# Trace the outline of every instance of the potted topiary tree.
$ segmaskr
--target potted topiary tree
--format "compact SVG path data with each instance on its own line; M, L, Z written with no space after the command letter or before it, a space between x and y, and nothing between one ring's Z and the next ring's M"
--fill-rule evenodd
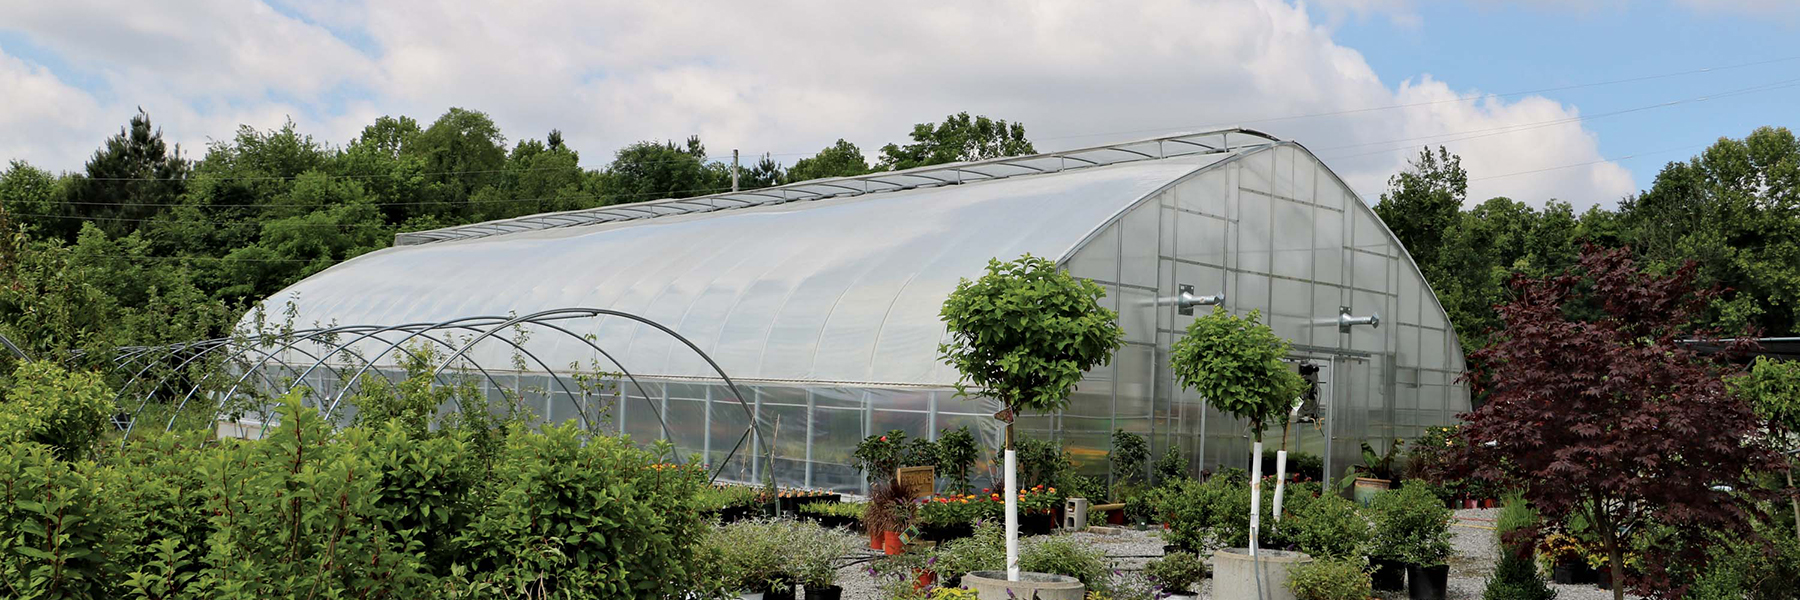
M985 275L974 281L963 279L946 300L941 311L950 339L939 347L943 359L961 373L957 386L960 397L983 396L999 401L1003 409L995 416L1005 423L1003 469L1007 540L1007 580L1018 582L1018 485L1013 423L1023 411L1052 412L1067 407L1069 396L1088 370L1108 363L1125 336L1115 312L1099 305L1105 290L1093 282L1078 279L1058 269L1055 262L1028 254L1008 263L990 259Z
M1213 312L1191 322L1184 337L1173 344L1171 369L1184 388L1196 391L1215 409L1246 421L1254 440L1251 455L1249 544L1247 549L1224 548L1215 553L1215 594L1224 597L1246 597L1289 593L1283 587L1265 591L1256 571L1274 571L1284 581L1286 567L1311 560L1305 554L1257 550L1260 518L1262 435L1268 423L1285 415L1305 388L1305 381L1283 362L1291 346L1260 321L1256 310L1242 318L1231 315L1222 307L1216 307Z

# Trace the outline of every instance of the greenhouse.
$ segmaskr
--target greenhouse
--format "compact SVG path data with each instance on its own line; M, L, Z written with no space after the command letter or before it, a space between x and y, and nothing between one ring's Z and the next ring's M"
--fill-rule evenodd
M1407 253L1369 207L1302 145L1249 130L1231 129L1036 155L803 182L771 188L541 215L400 235L395 247L365 255L316 274L266 301L257 321L283 318L312 327L309 342L246 354L240 385L267 385L283 379L304 381L323 398L343 399L342 391L396 379L420 343L436 342L445 377L462 376L487 393L524 403L546 422L573 420L645 441L665 439L722 470L721 478L856 492L864 485L850 454L862 437L896 429L929 439L945 428L968 426L989 449L1001 442L996 402L956 395L957 373L942 363L940 306L961 279L979 276L989 259L1041 255L1106 288L1105 304L1119 313L1127 342L1108 365L1089 374L1063 414L1026 416L1020 422L1030 435L1058 439L1087 473L1106 475L1110 433L1118 428L1147 436L1155 454L1177 446L1197 469L1248 463L1246 428L1178 387L1168 368L1169 346L1208 303L1242 315L1253 310L1293 345L1293 365L1317 380L1317 401L1289 448L1325 456L1329 473L1360 461L1359 443L1386 444L1452 421L1469 406L1461 347L1439 303ZM600 394L573 381L586 372L615 373Z

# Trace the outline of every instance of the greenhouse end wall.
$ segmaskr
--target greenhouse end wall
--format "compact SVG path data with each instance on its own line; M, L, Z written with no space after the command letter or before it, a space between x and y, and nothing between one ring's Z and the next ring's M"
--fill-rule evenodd
M1224 294L1224 308L1236 316L1258 311L1264 323L1293 344L1290 360L1320 365L1322 420L1297 425L1287 449L1328 457L1328 477L1360 462L1361 442L1383 450L1397 439L1416 439L1427 426L1448 425L1469 408L1466 389L1455 382L1464 367L1460 346L1433 294L1403 249L1365 203L1302 147L1286 142L1209 167L1170 186L1110 222L1063 262L1071 274L1095 281L1107 289L1106 305L1119 312L1126 343L1111 363L1088 374L1065 413L1033 420L1033 434L1056 436L1090 475L1107 475L1111 431L1122 430L1148 436L1155 454L1174 446L1190 459L1190 469L1249 466L1251 437L1246 424L1206 406L1202 399L1180 387L1169 368L1169 349L1195 317L1181 315L1172 301L1184 283L1200 295ZM1341 333L1335 321L1342 306L1357 316L1380 314L1380 327L1357 326ZM1280 429L1265 433L1266 451L1280 447Z

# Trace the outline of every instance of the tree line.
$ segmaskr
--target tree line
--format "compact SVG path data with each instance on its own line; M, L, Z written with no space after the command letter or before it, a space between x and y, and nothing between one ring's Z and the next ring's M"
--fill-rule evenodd
M404 116L378 118L341 147L304 134L291 122L271 131L244 126L191 161L141 112L102 144L80 171L59 174L15 160L0 175L0 333L38 352L173 342L221 335L249 305L333 264L392 244L393 234L554 211L709 194L731 189L732 166L712 156L700 137L628 144L603 166L588 168L558 130L511 143L486 113L454 107L428 125ZM1508 299L1511 278L1559 273L1575 265L1584 245L1633 249L1654 271L1667 272L1690 260L1698 264L1697 284L1725 289L1707 308L1704 326L1782 336L1800 329L1800 144L1787 128L1764 127L1741 139L1723 138L1690 160L1668 163L1646 191L1580 212L1557 198L1541 204L1499 196L1471 205L1461 158L1441 147L1425 149L1390 181L1374 208L1413 255L1447 311L1469 353L1487 346L1500 321L1494 307ZM963 113L913 127L906 141L883 145L871 163L859 146L844 139L786 166L765 155L738 170L739 189L1036 152L1022 124Z
M1697 289L1719 288L1693 327L1737 335L1788 336L1800 330L1800 181L1800 143L1787 128L1762 127L1741 139L1723 138L1693 158L1665 165L1649 189L1619 200L1616 207L1597 205L1577 214L1569 203L1551 199L1540 208L1512 198L1496 197L1468 206L1468 175L1457 156L1441 147L1422 151L1405 170L1393 176L1374 208L1412 255L1448 313L1469 353L1489 346L1502 323L1495 307L1511 299L1511 281L1517 277L1540 278L1565 272L1576 265L1585 247L1631 250L1651 272L1668 274L1693 261ZM1569 310L1597 317L1599 308L1575 306Z
M142 111L98 148L80 171L57 174L15 159L0 176L0 332L37 352L183 341L222 334L246 306L337 263L391 245L394 234L541 213L730 191L733 167L711 155L698 135L679 141L642 141L619 149L605 166L584 169L580 155L557 130L511 143L487 114L454 107L427 126L406 116L378 118L345 145L336 146L301 132L292 121L273 131L241 126L231 138L211 143L199 159L188 159ZM738 188L753 189L804 180L1033 153L1022 124L962 113L915 126L907 141L882 145L872 164L857 145L843 139L787 167L765 156L740 168Z

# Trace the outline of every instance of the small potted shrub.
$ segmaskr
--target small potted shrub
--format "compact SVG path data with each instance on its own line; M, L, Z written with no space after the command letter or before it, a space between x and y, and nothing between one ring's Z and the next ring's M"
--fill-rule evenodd
M806 524L798 528L789 546L788 568L803 588L805 600L840 600L842 589L837 584L837 562L852 553L858 545L858 539L843 531Z
M1407 486L1398 490L1378 495L1371 507L1375 523L1375 546L1387 557L1397 557L1407 564L1407 585L1409 597L1415 600L1443 600L1446 590L1448 569L1447 560L1453 551L1449 541L1449 523L1452 513L1424 486Z
M901 529L901 524L894 521L893 504L908 502L905 491L895 481L889 480L872 487L869 500L864 506L862 517L863 525L869 536L871 550L884 550L885 533L890 530L898 533Z
M1358 561L1347 558L1328 558L1294 566L1288 573L1287 587L1298 600L1365 600L1373 595L1370 577L1362 568Z
M1174 552L1146 563L1145 572L1170 600L1191 600L1197 596L1197 589L1202 580L1207 576L1207 565L1197 554L1190 552Z

